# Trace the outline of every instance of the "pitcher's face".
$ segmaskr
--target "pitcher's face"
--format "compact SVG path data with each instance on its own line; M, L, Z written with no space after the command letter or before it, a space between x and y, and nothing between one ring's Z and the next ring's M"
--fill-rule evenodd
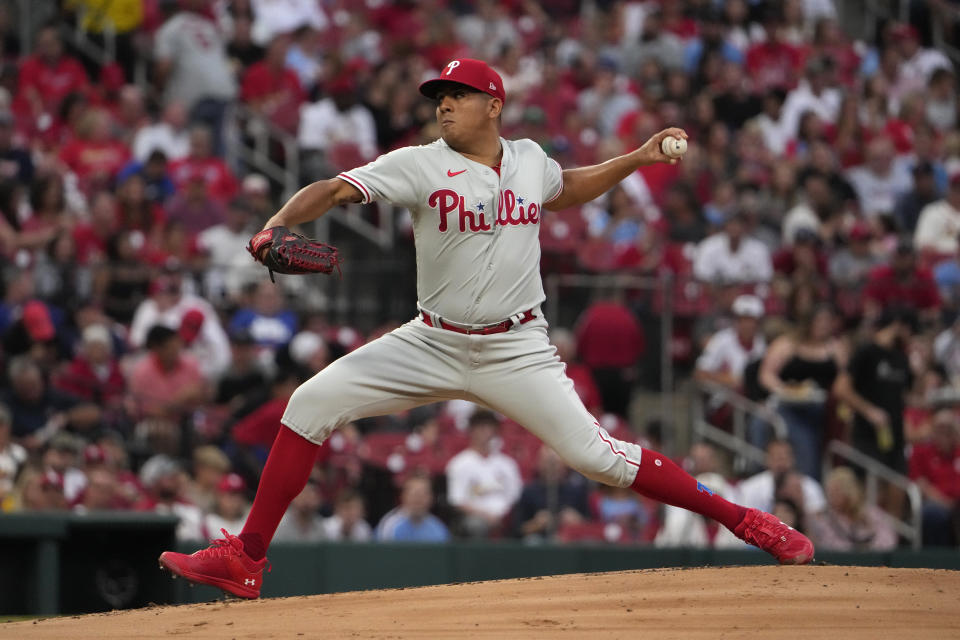
M477 136L499 116L501 104L498 99L464 85L452 82L437 92L437 119L443 139L453 148L460 147Z

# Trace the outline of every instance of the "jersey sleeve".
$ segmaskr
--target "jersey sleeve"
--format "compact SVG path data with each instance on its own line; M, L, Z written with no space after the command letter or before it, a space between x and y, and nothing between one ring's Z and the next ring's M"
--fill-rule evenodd
M158 59L169 60L175 57L177 49L177 41L179 30L173 20L172 20L160 28L155 37L154 54Z
M544 158L544 171L542 203L546 204L554 200L559 196L563 189L563 180L562 169L556 161L546 155Z
M418 147L405 147L385 154L366 165L340 173L337 177L354 186L361 192L364 204L378 200L382 200L410 208L418 200L420 169L418 163Z

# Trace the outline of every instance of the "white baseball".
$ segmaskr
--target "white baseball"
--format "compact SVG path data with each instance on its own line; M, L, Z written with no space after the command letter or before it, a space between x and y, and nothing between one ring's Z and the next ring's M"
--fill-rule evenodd
M661 143L661 151L667 156L671 158L678 158L683 156L687 149L687 143L686 139L670 136L666 136Z

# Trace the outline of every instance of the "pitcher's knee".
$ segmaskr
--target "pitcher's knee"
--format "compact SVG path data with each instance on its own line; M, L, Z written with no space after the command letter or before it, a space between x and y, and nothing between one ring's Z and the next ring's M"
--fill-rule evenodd
M625 457L616 454L609 450L605 452L598 448L590 448L571 456L566 456L566 461L569 466L589 479L606 485L618 487L627 487L631 485L636 474L637 465Z
M332 408L337 406L334 400L334 395L324 389L322 385L310 385L310 380L297 388L290 398L280 422L313 443L322 444L340 424L342 417L325 411L325 408Z
M633 483L642 454L642 449L639 445L611 438L605 431L600 430L596 432L584 446L577 447L576 451L565 456L569 465L590 479L610 486L627 487Z

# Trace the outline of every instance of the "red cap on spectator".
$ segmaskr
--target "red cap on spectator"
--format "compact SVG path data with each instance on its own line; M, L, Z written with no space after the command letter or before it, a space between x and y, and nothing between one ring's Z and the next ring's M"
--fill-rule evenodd
M126 82L122 67L116 63L106 64L101 70L100 77L100 82L103 87L108 90L115 91L119 90Z
M48 469L43 474L41 485L44 488L50 488L63 491L64 485L63 478L59 473L52 469Z
M86 465L99 464L106 462L106 455L104 450L101 446L94 444L87 445L84 450L84 460Z
M25 328L31 339L35 341L47 341L52 339L55 335L55 329L48 310L42 302L34 300L26 303L23 309L22 319Z
M246 490L246 484L242 477L235 473L229 473L222 478L218 485L218 491L223 492L242 492Z
M438 89L444 82L454 82L463 84L505 101L505 93L502 80L499 74L483 61L474 59L463 58L449 62L438 77L424 82L419 87L420 94L435 100Z
M149 294L152 296L160 293L175 294L179 292L180 286L179 281L171 275L160 275L151 282L149 289Z
M849 232L849 239L852 241L866 240L872 238L873 234L872 230L869 224L861 221L852 226Z
M893 39L901 40L902 39L919 40L919 35L917 29L913 26L909 24L900 24L891 29L890 34Z
M950 186L955 186L960 185L960 170L959 170L952 173L949 178L949 182Z
M179 334L182 340L187 344L192 343L199 334L205 318L203 312L198 309L191 309L184 314L179 329Z
M349 94L356 91L356 83L351 75L344 73L333 78L326 86L327 91L332 94Z

